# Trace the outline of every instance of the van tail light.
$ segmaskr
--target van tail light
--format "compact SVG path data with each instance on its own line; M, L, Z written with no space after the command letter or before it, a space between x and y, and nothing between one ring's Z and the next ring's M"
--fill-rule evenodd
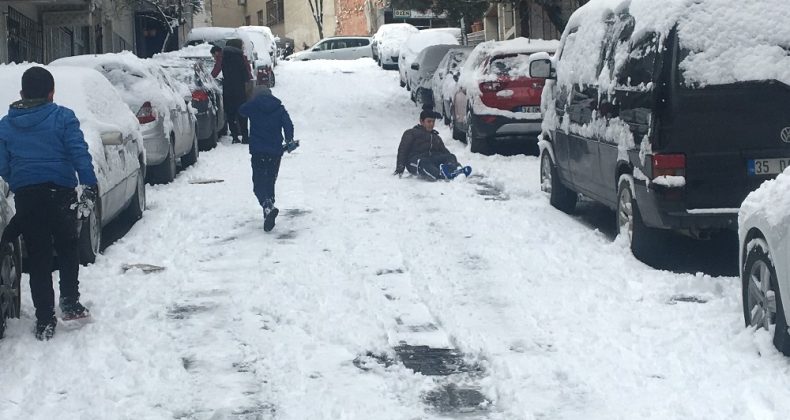
M156 120L156 116L150 102L145 102L141 107L137 113L137 117L140 124L144 124L152 122Z
M207 92L203 90L196 90L192 92L192 100L198 102L205 102L209 100L209 97Z
M491 124L495 122L496 120L496 116L492 115L482 115L484 116L480 116L480 120L487 124Z
M485 82L480 84L480 88L481 92L497 92L502 88L502 84L499 82Z
M654 179L660 176L685 176L686 168L686 159L684 154L657 154L652 156L652 175Z

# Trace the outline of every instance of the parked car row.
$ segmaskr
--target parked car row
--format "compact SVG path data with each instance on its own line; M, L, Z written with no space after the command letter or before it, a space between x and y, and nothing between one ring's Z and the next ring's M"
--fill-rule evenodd
M250 63L251 71L256 85L275 87L276 79L274 71L278 60L277 39L267 26L243 26L238 28L216 27L207 27L193 28L187 36L187 42L185 47L207 44L224 48L229 39L238 39L242 41L243 53Z

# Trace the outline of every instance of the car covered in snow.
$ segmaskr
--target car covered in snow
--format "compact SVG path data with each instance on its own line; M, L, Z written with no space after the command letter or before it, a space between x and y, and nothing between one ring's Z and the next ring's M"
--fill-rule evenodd
M19 318L20 314L21 296L22 254L22 242L17 238L12 241L7 241L0 242L0 339L4 336L6 328L6 320L10 318ZM0 236L4 233L14 213L14 207L9 197L10 193L8 184L0 177ZM2 74L2 67L0 67L0 74Z
M382 69L397 69L401 46L410 35L419 32L419 29L412 25L407 23L392 23L382 25L373 36L371 45L373 58Z
M270 87L274 87L276 83L274 68L277 64L277 47L274 36L269 27L263 26L240 26L237 31L246 33L252 43L252 46L255 53L254 72L255 84Z
M572 14L554 59L537 58L530 64L532 76L549 78L543 97L544 124L541 145L541 184L555 207L567 212L573 211L579 192L616 210L619 233L627 235L632 251L638 257L647 257L659 250L664 231L675 230L703 239L716 231L737 228L737 211L748 194L790 164L790 41L790 30L778 11L788 11L786 0L745 3L734 9L727 0L686 1L668 0L659 4L650 0L615 1L593 0ZM743 16L760 23L745 26Z
M309 49L298 52L288 57L288 61L328 60L352 60L371 57L372 53L370 45L371 37L353 36L337 36L328 38L322 39Z
M414 71L410 66L420 52L427 47L435 45L459 45L458 39L454 32L444 29L425 29L411 35L403 43L401 47L398 63L400 78L400 85L408 90L412 90L409 82L411 79L410 73Z
M446 124L449 124L450 120L449 116L452 105L452 97L455 91L462 67L472 51L474 47L466 46L458 46L449 50L438 66L431 81L431 90L433 97L433 107L435 111L441 114Z
M430 108L434 107L433 99L432 84L433 77L440 63L448 52L458 45L433 45L422 50L411 64L411 72L408 73L411 78L408 83L411 87L411 99L424 107Z
M158 54L153 57L171 77L187 85L191 91L191 104L196 113L197 134L200 150L210 150L217 145L218 139L225 126L224 108L222 98L222 89L218 81L211 76L209 66L213 66L213 59L205 60L199 55L203 53L210 55L210 44L202 44L198 46L192 46L173 52Z
M532 147L537 151L537 143L542 121L540 109L541 97L545 79L529 77L529 58L534 54L549 54L555 51L560 42L519 38L507 41L490 41L477 45L464 65L451 100L452 106L450 113L453 138L468 142L471 152L487 154L494 153L500 144L517 144Z
M100 250L103 226L120 217L135 221L141 218L145 209L146 197L145 175L146 169L141 127L137 119L110 82L97 71L82 67L60 66L47 66L55 81L55 103L69 108L75 112L89 149L98 181L99 197L94 211L87 220L82 223L79 241L81 263L93 263ZM0 65L0 85L5 86L0 92L0 103L9 104L19 99L22 73L31 65ZM7 108L0 108L0 118L7 113Z
M790 316L790 261L787 257L790 253L790 189L790 170L786 170L775 179L764 182L761 187L749 194L740 207L738 220L739 232L739 263L742 285L742 299L744 320L747 327L764 328L773 334L773 342L777 349L790 357L790 333L787 322Z
M187 85L169 76L158 61L141 59L129 52L113 54L89 55L61 58L51 63L52 66L71 66L91 68L100 72L117 89L125 103L136 114L143 133L148 169L148 180L153 183L169 183L176 177L178 160L184 168L192 165L198 161L199 149L195 109L191 107L192 92Z

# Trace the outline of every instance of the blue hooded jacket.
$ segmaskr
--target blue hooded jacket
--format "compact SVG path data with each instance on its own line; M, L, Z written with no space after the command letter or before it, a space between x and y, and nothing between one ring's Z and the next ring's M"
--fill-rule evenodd
M82 185L96 185L97 181L91 157L78 120L73 111L50 102L38 103L22 100L11 105L8 114L0 120L0 174L8 183L12 191L31 185L50 183L73 189L78 183L77 174Z
M294 136L294 127L289 115L279 99L267 93L259 93L240 107L239 113L250 119L250 132L249 149L251 154L257 154L261 153L279 156L283 155L283 131L286 139L292 140Z

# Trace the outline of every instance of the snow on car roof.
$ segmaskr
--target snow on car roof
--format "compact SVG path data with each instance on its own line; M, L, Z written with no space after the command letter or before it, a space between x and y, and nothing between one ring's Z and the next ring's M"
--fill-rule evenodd
M459 45L457 38L450 33L445 31L433 32L428 32L428 30L423 30L408 37L402 48L415 55L425 48L432 45L446 44Z
M757 80L777 80L790 85L790 25L786 24L790 17L790 3L786 0L765 0L734 3L730 0L592 0L572 14L563 36L564 40L570 32L579 29L577 40L585 42L585 48L594 49L598 48L606 30L604 21L607 16L616 15L627 11L634 19L634 39L647 32L656 32L664 39L673 27L677 26L680 46L689 53L680 64L686 84L692 86L718 85ZM588 75L586 82L593 82L597 75Z
M214 46L208 43L205 43L197 45L187 46L177 50L165 53L156 54L155 57L164 56L169 56L187 58L209 58L214 59L210 51Z
M530 39L521 37L515 39L496 42L488 54L493 56L500 55L518 53L525 53L529 54L537 52L547 52L552 54L559 48L560 40L554 40Z
M223 27L199 27L197 28L192 28L187 36L187 41L203 40L208 42L230 38L234 37L237 31L237 28Z
M406 23L392 23L380 26L375 35L377 38L380 37L399 36L403 35L404 37L410 34L415 33L420 31L413 25Z
M85 55L61 58L52 62L49 66L71 66L89 68L99 71L117 90L123 100L133 112L137 112L144 102L150 102L162 117L166 130L172 130L171 110L181 110L187 106L183 98L192 94L187 85L168 76L161 70L161 65L154 60L141 59L130 52L126 51L121 53L109 53L98 55Z
M97 71L90 69L61 66L42 66L51 72L55 81L55 91L54 102L73 110L80 122L80 127L89 146L89 150L95 162L104 162L106 159L101 139L101 133L119 131L125 136L131 136L142 142L138 120L122 100L114 87ZM21 81L22 73L37 64L2 64L0 68L0 84L5 88L0 90L0 103L8 105L20 99ZM9 108L0 106L0 117L5 117ZM104 177L99 178L100 183L105 182Z

